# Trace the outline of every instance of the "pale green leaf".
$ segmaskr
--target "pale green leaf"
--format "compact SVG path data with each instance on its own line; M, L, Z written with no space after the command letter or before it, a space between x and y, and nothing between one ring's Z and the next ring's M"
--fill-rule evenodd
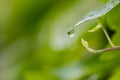
M85 16L84 15L83 19L78 22L75 26L75 27L84 22L89 20L98 18L103 16L109 12L120 3L120 0L109 0L107 4L99 10L94 11L89 13Z

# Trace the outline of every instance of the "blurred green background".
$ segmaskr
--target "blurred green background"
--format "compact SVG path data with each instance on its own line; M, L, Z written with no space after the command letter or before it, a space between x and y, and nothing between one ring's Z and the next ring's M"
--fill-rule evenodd
M87 30L92 28L97 25L97 20L88 21L80 25L75 31L75 35L72 39L67 35L67 31L72 27L86 14L94 10L96 10L105 5L108 0L0 0L0 80L120 80L120 51L113 51L100 54L91 54L82 46L80 40L82 36L89 42L90 46L96 49L101 49L109 46L105 36L101 30L97 32L93 33L87 33ZM107 30L113 41L116 45L120 45L120 5L116 6L111 12L104 16L104 22Z

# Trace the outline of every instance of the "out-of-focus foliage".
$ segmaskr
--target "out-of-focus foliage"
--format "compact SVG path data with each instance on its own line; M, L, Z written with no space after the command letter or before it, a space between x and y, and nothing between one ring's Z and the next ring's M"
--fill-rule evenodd
M88 29L90 29L97 25L97 20L92 20L80 25L76 30L75 37L71 38L67 35L67 31L78 21L86 14L101 7L105 5L108 0L0 0L0 80L120 80L120 67L119 63L120 57L120 51L114 51L98 54L91 54L86 51L82 46L80 40L82 36L89 41L90 46L96 49L104 48L109 46L105 36L102 31L94 32L96 33L91 33L86 35ZM119 29L120 23L120 4L106 15L104 17L104 22L107 29L113 41L116 45L120 45L120 27Z

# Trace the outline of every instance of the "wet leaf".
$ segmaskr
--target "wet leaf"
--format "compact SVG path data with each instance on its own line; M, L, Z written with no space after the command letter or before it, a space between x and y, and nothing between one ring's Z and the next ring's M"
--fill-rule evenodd
M89 13L85 16L84 15L83 19L78 22L75 26L75 27L84 22L89 20L98 18L103 16L109 12L120 3L120 0L109 0L107 4L102 8L99 10L94 11Z

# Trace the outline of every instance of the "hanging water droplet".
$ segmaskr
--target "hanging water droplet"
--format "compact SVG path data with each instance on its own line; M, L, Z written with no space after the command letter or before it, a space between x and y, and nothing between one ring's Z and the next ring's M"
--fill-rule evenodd
M73 29L71 30L67 33L70 37L73 37L75 34L75 30Z

